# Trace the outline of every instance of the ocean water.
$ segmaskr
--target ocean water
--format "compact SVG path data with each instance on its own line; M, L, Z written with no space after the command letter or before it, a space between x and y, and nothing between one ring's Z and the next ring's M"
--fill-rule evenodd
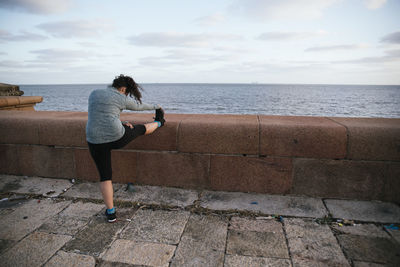
M142 102L160 104L168 113L215 114L247 114L315 116L353 117L375 117L400 118L400 85L394 86L370 85L316 85L294 84L141 84L144 89L142 93ZM88 96L93 89L107 88L107 84L76 84L72 85L23 85L19 88L25 92L24 96L38 95L44 98L43 102L36 105L35 110L80 111L87 111Z

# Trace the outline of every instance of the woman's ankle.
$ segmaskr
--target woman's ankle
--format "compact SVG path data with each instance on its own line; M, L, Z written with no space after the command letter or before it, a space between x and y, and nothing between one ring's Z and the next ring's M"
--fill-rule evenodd
M115 212L115 207L114 207L110 209L108 209L106 210L108 214L116 213Z

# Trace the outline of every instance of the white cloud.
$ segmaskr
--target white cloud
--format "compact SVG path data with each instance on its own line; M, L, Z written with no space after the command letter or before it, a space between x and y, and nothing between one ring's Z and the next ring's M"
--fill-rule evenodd
M365 4L368 9L377 9L382 7L382 6L386 4L387 0L364 0Z
M43 35L23 31L19 34L13 34L7 31L3 30L0 29L0 42L20 41L25 41L23 42L30 41L41 41L47 39L47 37Z
M77 44L83 47L89 47L93 48L97 47L101 47L102 46L98 43L94 42L77 42Z
M236 46L226 45L220 45L222 46L218 46L211 48L215 51L220 52L227 52L235 54L256 53L254 52L257 52L253 49L245 48L244 47L240 45Z
M83 66L88 66L88 64L97 64L96 60L100 58L103 59L107 57L93 52L92 51L82 50L54 49L43 49L39 50L34 50L29 52L37 57L32 59L18 60L6 60L0 61L0 69L2 69L9 72L10 70L15 71L26 71L28 72L41 71L45 70L47 72L57 71L71 69L75 68L79 68ZM102 66L97 66L100 68Z
M51 62L45 61L47 62L26 61L6 60L2 61L0 61L0 69L10 70L17 71L34 71L39 69L43 70L44 69L51 69L55 67L56 66L55 62ZM67 65L65 64L58 63L61 64L58 66L62 66L64 67Z
M209 66L214 63L218 63L228 61L235 57L231 55L224 55L208 53L201 52L197 52L189 51L181 49L175 49L171 50L168 50L166 54L162 56L153 56L143 57L139 59L139 65L157 67L162 66L192 66L202 64Z
M349 45L341 45L323 46L319 46L307 48L305 51L308 52L314 52L327 51L346 50L356 50L364 48L368 47L366 46L368 45L360 44L353 44Z
M57 49L40 49L42 50L37 50L29 51L32 53L37 55L37 60L32 61L34 62L41 61L62 61L66 60L68 61L81 60L85 60L92 57L96 56L96 54L92 52L83 50L79 50Z
M271 41L281 41L292 40L307 39L317 37L323 35L327 34L326 33L325 31L318 31L316 32L267 32L263 33L256 38L256 39L260 40Z
M0 61L0 68L21 68L23 65L21 63L14 60L2 60L4 61Z
M37 14L47 14L60 13L65 11L70 8L71 4L71 0L0 0L0 8L4 9L8 9L25 12Z
M383 38L382 36L381 42L395 44L400 44L400 31L399 31L392 33L384 36Z
M113 29L113 24L109 20L99 19L90 21L86 20L64 21L45 23L36 26L54 37L59 38L88 37L96 37L100 35Z
M219 23L224 21L225 19L224 15L221 14L221 13L217 13L209 16L200 17L194 20L195 23L201 26L213 26Z
M334 63L340 63L361 64L374 64L383 63L400 62L400 49L395 49L397 50L389 50L385 51L385 55L381 56L377 56L367 57L357 59L340 61L331 62Z
M268 0L235 0L233 4L229 8L230 12L236 15L243 15L258 20L265 21L279 19L314 19L322 17L324 10L336 3L343 0Z
M387 56L395 58L400 58L400 49L396 49L398 50L389 50L385 52L387 55Z
M17 71L23 71L32 72L40 70L50 70L54 69L55 65L56 64L48 62L42 63L27 63L22 61L8 60L3 60L5 61L0 61L0 69L3 69L4 71L8 71L12 70L12 73L15 73ZM65 63L64 66L65 68Z
M243 39L240 35L226 34L193 34L173 32L156 32L154 33L143 33L139 35L129 37L128 39L131 44L141 46L169 47L204 47L210 45L211 42L216 41L235 41Z

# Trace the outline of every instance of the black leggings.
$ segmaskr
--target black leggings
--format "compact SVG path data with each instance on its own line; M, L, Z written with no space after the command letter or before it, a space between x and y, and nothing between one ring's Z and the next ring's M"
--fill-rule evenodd
M111 152L112 149L120 149L139 136L144 135L146 131L145 125L134 125L133 129L123 124L125 131L123 137L116 141L110 142L109 143L93 144L88 142L90 153L95 163L97 168L100 175L100 181L112 180Z

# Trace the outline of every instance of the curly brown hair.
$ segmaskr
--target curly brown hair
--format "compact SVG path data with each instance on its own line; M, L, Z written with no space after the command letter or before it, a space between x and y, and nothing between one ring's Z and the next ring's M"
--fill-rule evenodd
M137 102L142 103L141 99L142 97L141 91L144 89L138 84L134 81L132 77L123 75L124 74L121 74L115 78L112 83L111 87L118 89L122 87L126 87L125 95L127 96L134 97Z

